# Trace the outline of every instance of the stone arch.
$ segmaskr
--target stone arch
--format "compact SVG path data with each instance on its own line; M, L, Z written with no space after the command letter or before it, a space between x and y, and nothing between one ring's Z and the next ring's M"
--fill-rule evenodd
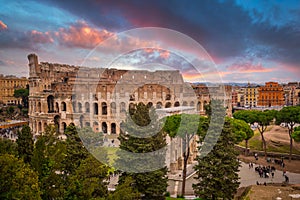
M59 133L60 133L59 129L60 131L60 116L58 115L57 114L54 118L54 124L56 128L56 132Z
M154 105L153 104L152 102L148 102L147 107L150 108Z
M89 102L86 102L85 105L85 113L89 113L90 111L90 106Z
M78 112L81 113L82 113L82 105L79 101L78 103Z
M44 122L43 128L44 132L47 127L48 126L46 122Z
M99 132L99 126L98 122L94 121L93 124L93 131L95 132Z
M201 102L198 102L197 105L197 111L200 111L201 109Z
M37 107L39 113L41 113L41 102L38 102Z
M177 100L174 104L174 107L179 107L180 105L180 104Z
M90 126L90 122L85 122L85 126L87 127Z
M59 103L57 101L55 104L55 112L59 113Z
M67 111L67 107L65 102L63 102L65 101L61 102L61 111Z
M74 100L72 103L72 107L73 113L76 113L76 102Z
M162 103L161 102L157 102L156 105L156 109L161 109L162 107Z
M111 123L111 134L116 134L116 123Z
M47 98L48 109L48 113L53 113L54 111L54 96L53 95L49 95Z
M120 111L121 113L125 113L126 111L126 104L123 102L121 102L120 107Z
M111 114L115 114L116 112L116 103L114 102L113 101L110 105Z
M105 134L107 134L107 123L106 122L102 122L102 132Z
M67 129L67 124L64 122L62 122L63 133L64 131L65 133L66 127Z
M191 107L194 107L194 101L191 101L190 104Z
M135 104L134 103L130 103L129 106L129 110L131 110L135 108Z
M38 122L38 132L41 133L42 131L42 123L40 122Z
M98 103L94 103L93 105L94 115L98 115Z
M171 106L171 102L166 102L165 107L166 108L170 108Z
M79 119L81 129L82 127L83 129L84 116L82 114Z
M187 101L183 101L183 106L188 106L188 105Z
M102 115L107 115L107 106L106 102L102 102L101 105L102 111Z

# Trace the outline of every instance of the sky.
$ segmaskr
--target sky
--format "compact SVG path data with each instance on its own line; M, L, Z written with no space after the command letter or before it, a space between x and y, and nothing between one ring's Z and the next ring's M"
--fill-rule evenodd
M32 0L24 1L10 1L0 0L0 74L23 76L28 76L28 64L27 55L31 53L37 54L40 62L63 63L73 65L96 67L113 67L133 69L150 70L175 69L180 70L186 80L193 82L209 81L238 82L250 82L263 83L269 81L277 81L281 83L296 81L300 81L300 1L295 0L211 0L191 1L173 0L168 1L154 0L150 1L142 0L125 1L121 0L74 0L70 1L52 0L36 1Z

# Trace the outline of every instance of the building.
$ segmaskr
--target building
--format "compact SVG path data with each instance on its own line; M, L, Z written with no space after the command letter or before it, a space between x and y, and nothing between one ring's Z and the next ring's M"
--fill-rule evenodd
M124 70L100 68L90 68L49 63L43 62L39 63L38 58L35 54L28 55L30 72L29 81L30 88L29 101L29 110L30 126L34 134L38 134L44 131L47 124L56 124L59 133L63 133L65 129L71 122L80 127L87 126L91 126L94 131L109 134L116 135L120 133L120 124L126 117L126 111L135 104L140 102L155 108L168 108L184 106L189 106L196 109L198 99L189 83L185 83L179 71L156 71L152 72L137 70Z
M219 100L223 101L227 116L232 116L232 86L228 85L216 85L196 84L192 84L193 88L198 99L197 106L197 112L201 114L201 115L205 115L205 105L209 104L209 103L212 99Z
M242 106L247 107L253 108L251 107L257 107L258 95L259 97L258 92L258 90L259 86L255 85L250 85L252 84L248 83L247 87L244 88L244 105Z
M14 95L14 90L22 88L26 88L26 87L28 84L28 79L25 77L21 77L21 78L14 76L11 75L5 76L1 74L0 75L0 103L7 105L14 104L21 104L22 101L21 98L15 98Z
M281 106L285 105L284 97L284 93L283 86L280 85L276 82L268 82L263 86L259 87L258 92L259 92L258 105L259 106L267 107L276 106Z

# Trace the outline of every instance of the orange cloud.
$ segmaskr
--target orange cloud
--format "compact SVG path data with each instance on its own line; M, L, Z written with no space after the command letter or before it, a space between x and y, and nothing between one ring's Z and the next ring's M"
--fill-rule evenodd
M72 25L67 28L63 28L59 29L59 31L55 33L60 43L70 47L80 47L90 49L95 47L104 40L108 38L109 37L114 35L115 34L104 29L102 30L97 29L89 26L86 22L82 21L78 21L76 24Z
M4 30L8 28L6 24L2 21L0 19L0 30Z
M165 59L169 58L170 54L171 53L167 50L162 49L158 48L154 47L156 48L145 48L143 49L145 53L151 54L155 52L158 52L160 57Z
M45 32L45 33L34 30L33 30L27 34L29 35L29 36L32 42L36 43L40 43L44 44L49 43L53 43L54 41L54 40L49 32Z

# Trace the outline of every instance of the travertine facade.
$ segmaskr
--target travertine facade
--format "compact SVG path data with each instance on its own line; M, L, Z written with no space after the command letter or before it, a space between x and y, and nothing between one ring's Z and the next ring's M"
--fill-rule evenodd
M188 106L196 108L198 100L190 84L184 82L182 77L179 71L157 71L153 72L137 70L123 70L99 68L89 68L59 64L47 63L45 62L39 63L36 54L31 54L28 56L29 62L30 74L29 81L30 87L29 106L30 126L35 134L43 132L47 124L56 124L62 134L66 126L72 123L79 126L90 126L96 131L102 132L106 134L119 134L120 130L120 122L126 118L125 114L130 105L140 102L156 108L166 108L184 106Z
M26 88L26 87L28 84L28 79L25 77L18 78L18 77L10 75L11 76L5 76L1 74L0 75L0 104L20 104L22 103L22 99L20 98L15 98L14 95L14 90L22 88Z

